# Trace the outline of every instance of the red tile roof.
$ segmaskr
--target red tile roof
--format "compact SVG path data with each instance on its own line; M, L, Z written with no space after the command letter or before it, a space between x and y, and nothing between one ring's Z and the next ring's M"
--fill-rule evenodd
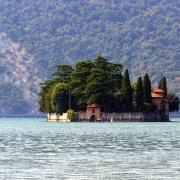
M152 98L162 98L164 97L154 92L151 93Z
M95 103L96 104L87 105L87 108L100 108L100 105L99 105Z
M161 89L156 89L152 91L155 93L163 93L165 92Z

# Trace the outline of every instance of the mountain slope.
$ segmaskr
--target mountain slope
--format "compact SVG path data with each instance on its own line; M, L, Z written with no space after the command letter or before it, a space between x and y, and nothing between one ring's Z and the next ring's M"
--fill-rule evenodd
M101 54L112 60L120 61L131 70L134 77L142 75L147 71L152 77L153 83L157 82L162 75L167 76L170 88L173 92L180 93L180 62L179 57L180 42L179 38L180 26L180 3L176 0L84 0L80 0L76 1L72 0L25 0L13 0L0 0L0 32L5 32L9 38L21 46L28 55L31 54L31 69L26 62L24 67L27 74L32 74L37 81L26 76L23 86L29 86L23 90L34 94L31 100L29 94L28 102L35 103L37 95L37 90L36 86L41 79L50 76L50 71L54 70L54 66L60 63L67 63L72 64L81 59L93 59L97 54ZM13 66L8 63L8 68L12 70ZM18 80L16 73L11 75ZM33 73L33 66L36 68ZM16 86L23 87L16 83ZM30 89L31 84L34 90ZM34 86L33 80L36 82Z
M5 33L0 33L0 63L1 61L0 68L0 108L0 114L19 113L17 114L30 113L33 111L37 111L37 95L38 91L37 91L39 84L42 80L39 75L33 57L28 54L23 48L21 48L19 44L15 43L8 38Z
M164 6L159 9L159 7L155 7L148 11L136 17L125 23L123 28L121 32L122 36L124 31L124 36L128 34L128 36L131 40L126 41L122 40L120 44L126 44L126 48L122 48L120 55L122 58L122 62L124 65L132 70L134 76L138 76L148 72L152 78L151 78L153 82L157 82L160 77L165 76L167 77L170 90L175 92L180 95L180 50L179 52L180 44L180 29L179 25L180 19L177 15L180 13L180 9L175 6ZM129 26L132 29L128 29Z

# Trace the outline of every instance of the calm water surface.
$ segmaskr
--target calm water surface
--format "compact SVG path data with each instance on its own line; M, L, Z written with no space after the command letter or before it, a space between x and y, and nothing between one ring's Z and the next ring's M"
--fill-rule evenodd
M0 179L14 180L19 179L69 179L98 179L147 180L145 179L164 180L180 180L180 122L164 123L106 123L102 124L94 123L70 123L66 124L60 123L47 123L45 119L6 119L0 118Z

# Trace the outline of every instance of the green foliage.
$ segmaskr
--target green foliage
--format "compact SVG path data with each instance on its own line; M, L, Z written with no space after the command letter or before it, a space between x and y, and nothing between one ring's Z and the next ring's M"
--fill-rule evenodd
M122 88L121 91L123 95L124 108L126 108L123 110L127 111L131 111L133 106L132 92L131 85L129 77L129 73L127 69L126 68L124 75L122 84Z
M86 103L88 104L95 103L101 104L101 105L104 109L104 110L109 112L113 110L114 109L113 104L114 106L113 98L114 100L114 93L119 90L120 90L122 82L122 75L121 73L122 69L122 65L117 63L109 62L108 61L108 60L101 56L97 56L93 63L90 76L87 79L87 83L86 87L85 92L88 98Z
M166 77L162 77L159 82L159 84L158 88L162 89L165 93L165 96L167 96L167 84Z
M57 79L55 80L60 80L58 81L62 82L66 83L70 81L70 74L71 74L73 70L71 66L69 65L63 64L59 64L61 65L56 66L57 71L56 69L55 73L54 71L52 75Z
M140 76L137 81L137 83L135 93L135 97L137 110L140 110L141 111L143 106L144 100L144 93L142 79Z
M51 96L54 86L59 82L55 79L53 79L45 81L42 85L41 83L41 87L39 97L39 108L40 112L47 113L52 113L53 111L51 104Z
M74 110L70 109L67 111L67 117L68 119L72 119L72 118L74 114Z
M149 78L149 74L148 76L147 72L144 76L143 82L144 94L144 102L147 103L152 104L151 89L151 82Z
M151 112L152 110L152 105L149 103L145 103L147 102L143 103L142 111L145 112Z
M174 94L173 93L169 93L167 96L167 100L168 98L170 112L172 112L179 111L179 107L180 101L179 97L178 97Z
M45 98L45 93L46 93L45 89L41 87L41 89L39 95L39 102L38 100L39 107L39 111L45 113L45 103L46 105Z
M45 95L45 113L53 113L54 112L53 108L51 104L51 97L54 87L55 86L51 86L47 89L47 93Z
M51 95L50 100L51 98L51 106L54 112L58 113L62 113L67 111L69 107L69 90L66 84L62 83L58 83L54 88Z
M114 93L114 103L113 107L115 112L123 112L126 108L124 105L123 99L124 101L123 96L123 94L120 90Z
M72 97L74 95L77 106L75 106L75 109L82 109L86 106L88 98L88 97L85 91L87 84L88 77L90 76L92 67L93 67L93 62L89 61L81 61L76 64L74 70L71 75L71 82L69 83L71 91Z
M50 112L61 113L66 112L69 108L69 117L72 112L70 106L77 111L85 109L88 104L96 103L101 105L102 111L107 112L123 112L140 111L149 112L157 109L155 107L152 103L151 90L151 83L148 74L145 74L143 82L141 77L139 77L137 83L131 84L128 70L126 69L123 77L121 73L122 69L122 65L117 63L111 62L101 56L97 56L95 60L89 61L84 61L78 62L68 75L69 80L65 83L60 82L60 79L52 79L47 81L42 85L41 90L39 103L41 112L52 113ZM175 97L175 101L173 100L171 106L174 106L177 110L177 100ZM59 74L64 70L62 69ZM172 99L169 95L170 100Z
M87 84L86 89L85 91L88 97L89 97L87 103L89 104L96 103L100 104L105 107L107 107L108 99L110 95L110 80L108 77L109 70L108 65L109 64L107 60L101 56L97 56L97 57L94 62L91 71L91 73L87 80Z
M47 109L50 108L51 111L61 113L66 111L68 106L67 105L68 101L67 86L69 88L71 96L71 105L74 109L79 110L84 109L87 104L96 103L101 104L105 111L109 112L114 109L116 102L114 96L116 92L120 91L122 82L122 76L121 72L123 68L121 64L112 62L108 62L108 60L101 56L97 56L97 58L93 61L83 61L79 62L75 65L74 69L69 72L68 75L69 80L64 84L58 82L63 81L64 78L58 79L58 78L46 81L41 89L40 97L39 102L41 112L51 112ZM58 73L52 73L56 75L63 74L64 69L59 69ZM51 87L50 92L47 91L49 86ZM62 67L60 64L58 67Z
M108 83L110 83L113 90L114 91L118 91L120 88L121 90L123 77L122 74L123 68L122 64L113 62L109 63L108 64L108 70L109 68L108 77L110 78L110 82Z

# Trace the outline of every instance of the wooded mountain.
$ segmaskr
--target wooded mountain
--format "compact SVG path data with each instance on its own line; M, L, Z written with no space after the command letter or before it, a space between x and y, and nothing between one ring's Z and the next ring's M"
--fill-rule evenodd
M167 77L170 90L180 95L180 50L180 3L176 0L81 0L25 0L0 0L0 32L5 33L8 39L23 49L30 58L31 63L29 63L29 58L23 58L24 72L24 84L20 84L7 80L4 76L4 72L1 67L1 80L21 90L12 90L18 92L26 92L33 93L33 98L28 98L27 93L21 93L23 98L27 101L30 106L36 107L37 87L38 83L49 76L51 72L58 63L66 63L73 64L77 61L83 59L94 59L97 54L101 54L109 59L116 61L120 61L125 67L130 69L134 77L145 74L145 72L149 73L154 83L158 81L163 75ZM15 56L20 53L17 50L12 57L12 63L8 63L5 56L0 58L0 63L16 74L19 74L19 70L20 64L16 65L19 59ZM11 77L20 81L22 76L16 76L12 73ZM0 107L4 105L0 100ZM23 88L28 86L30 89Z
M37 98L38 88L41 81L40 77L39 70L36 66L33 56L27 53L19 44L12 41L7 37L5 33L0 33L0 114L31 114L32 111L37 113L37 103L36 105Z

